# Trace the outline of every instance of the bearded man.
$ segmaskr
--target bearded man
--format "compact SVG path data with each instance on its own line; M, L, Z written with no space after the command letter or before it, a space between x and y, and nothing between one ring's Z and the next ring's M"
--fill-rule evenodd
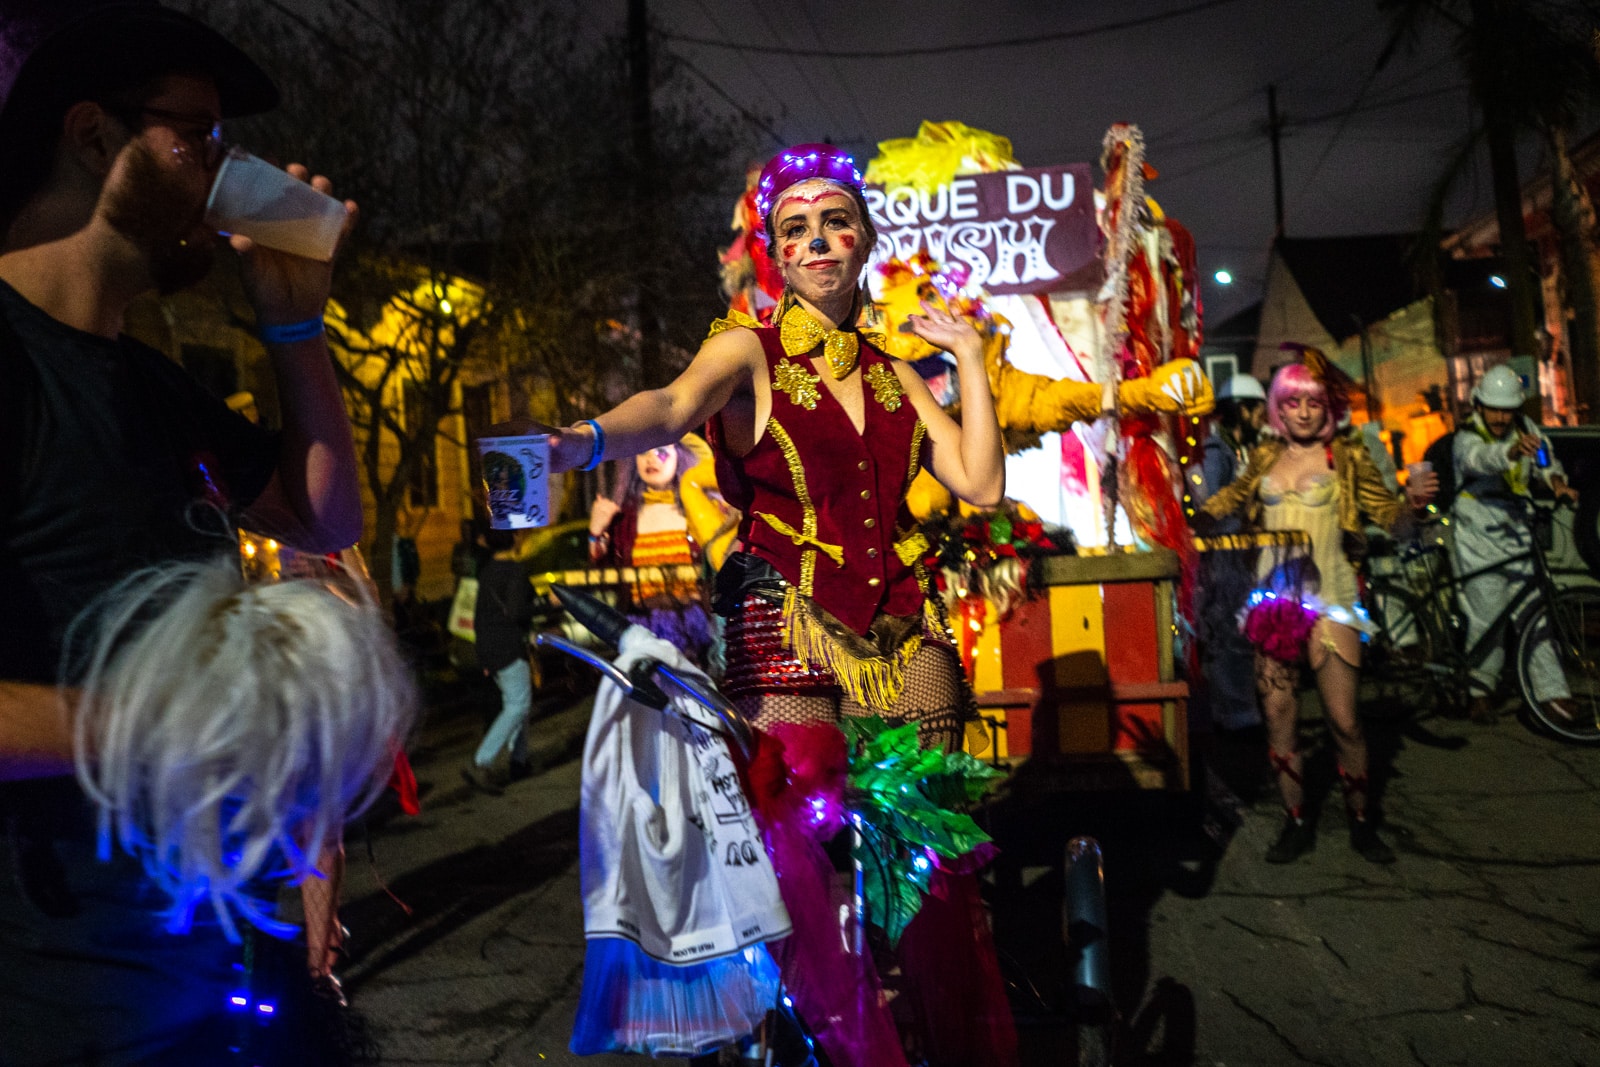
M202 1031L225 1012L242 979L214 926L179 937L154 921L137 865L96 862L91 820L76 781L55 684L68 627L94 599L143 566L236 551L229 535L236 523L315 552L339 549L359 539L361 514L351 434L321 328L331 265L257 247L240 235L230 241L278 382L282 429L271 433L235 414L164 356L121 332L129 305L146 292L173 293L203 279L223 242L203 225L206 200L223 154L221 121L275 107L277 87L244 53L198 21L148 2L93 0L0 0L0 703L0 862L0 1059L8 1063L217 1063L228 1053Z

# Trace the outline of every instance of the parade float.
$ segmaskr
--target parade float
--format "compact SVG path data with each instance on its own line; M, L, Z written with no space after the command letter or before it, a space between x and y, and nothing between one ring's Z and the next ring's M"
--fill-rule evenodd
M1181 465L1199 437L1191 421L1211 411L1212 391L1194 361L1202 335L1194 241L1143 192L1151 170L1136 126L1113 125L1101 146L1102 189L1087 163L1024 168L1006 138L954 122L924 122L915 137L883 142L866 169L867 199L881 238L868 274L872 299L860 331L890 355L912 362L943 404L959 410L955 376L945 358L899 327L922 301L940 302L972 320L985 338L990 383L1007 446L1007 503L995 514L975 514L957 504L925 473L909 500L931 541L926 564L946 601L982 714L983 728L969 731L969 747L1000 762L1044 755L1072 786L1184 787L1188 777L1186 702L1174 650L1194 571L1194 543L1184 518ZM722 259L732 311L764 322L782 295L754 209L753 185L734 213L735 240Z

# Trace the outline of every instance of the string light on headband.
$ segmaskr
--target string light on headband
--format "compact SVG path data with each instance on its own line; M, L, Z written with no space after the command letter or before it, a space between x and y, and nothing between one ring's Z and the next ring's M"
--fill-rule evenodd
M793 146L773 157L765 166L758 181L755 200L758 213L764 218L770 214L778 194L799 182L814 178L824 178L860 191L864 180L852 157L830 145L817 143Z

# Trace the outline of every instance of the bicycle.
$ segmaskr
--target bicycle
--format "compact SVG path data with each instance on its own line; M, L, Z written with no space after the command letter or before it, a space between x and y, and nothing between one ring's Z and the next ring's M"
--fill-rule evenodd
M1117 1018L1110 1002L1109 961L1102 859L1097 841L1081 836L1069 843L1066 865L1069 889L1062 916L1063 939L1075 957L1072 976L1078 1067L1110 1067ZM741 712L710 682L649 657L638 657L626 673L597 649L586 648L556 634L539 634L536 642L592 667L635 702L663 714L677 714L720 736L748 763L756 751L755 730ZM824 1067L829 1062L795 1003L782 991L760 1033L728 1047L716 1062L763 1063L771 1067ZM870 953L866 933L869 917L866 859L872 857L872 822L852 808L848 813L848 844L855 875L848 896L853 936L852 954ZM601 646L617 647L630 624L619 612L593 597L554 582L550 589L577 623L589 631ZM710 1053L691 1062L709 1064L718 1054ZM1021 982L1033 988L1025 974Z
M1572 743L1600 744L1600 589L1558 587L1547 556L1555 504L1529 500L1527 507L1532 533L1528 551L1464 574L1453 574L1439 537L1434 544L1402 550L1397 573L1369 576L1366 605L1378 629L1370 643L1368 674L1378 689L1379 708L1404 711L1431 703L1464 708L1472 696L1472 669L1512 632L1515 636L1515 669L1519 689L1531 720L1542 730ZM1464 647L1465 621L1455 606L1457 590L1474 578L1494 572L1509 572L1525 561L1531 561L1533 572L1507 601L1481 637L1469 647ZM1535 655L1548 641L1570 688L1575 717L1568 722L1537 697L1533 680Z

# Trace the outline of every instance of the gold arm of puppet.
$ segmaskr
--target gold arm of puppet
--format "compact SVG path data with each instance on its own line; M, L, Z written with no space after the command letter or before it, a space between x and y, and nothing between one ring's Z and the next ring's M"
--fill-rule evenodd
M1161 365L1147 378L1127 380L1120 383L1118 391L1120 406L1125 413L1155 412L1196 417L1208 414L1214 409L1215 401L1211 383L1195 361L1187 359L1177 359Z
M1004 359L1007 337L997 332L985 338L985 362L998 421L1002 430L1034 434L1058 431L1077 421L1093 421L1102 414L1102 389L1098 384L1065 379L1057 380L1019 370Z

